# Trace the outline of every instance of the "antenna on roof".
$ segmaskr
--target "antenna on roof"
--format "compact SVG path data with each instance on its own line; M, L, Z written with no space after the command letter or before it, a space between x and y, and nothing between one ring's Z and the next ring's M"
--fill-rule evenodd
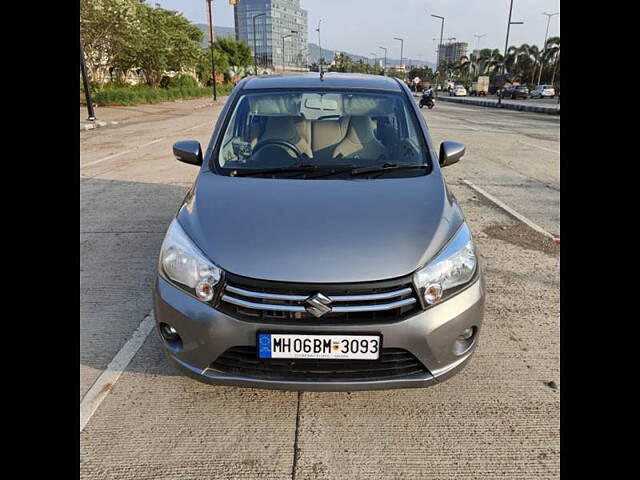
M318 23L318 27L316 30L318 33L318 40L319 44L320 52L319 64L320 80L323 81L324 74L323 67L323 59L322 55L321 38L321 33L320 28L321 22L321 18Z

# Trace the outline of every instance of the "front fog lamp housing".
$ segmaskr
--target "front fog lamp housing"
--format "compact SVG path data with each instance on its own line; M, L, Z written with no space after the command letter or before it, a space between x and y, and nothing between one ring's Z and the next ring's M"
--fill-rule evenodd
M415 273L413 279L415 285L427 304L431 305L440 301L449 289L469 283L474 276L477 266L477 261L470 229L464 222L458 231L440 253L424 267Z
M161 248L160 263L163 271L168 278L181 286L185 287L199 299L205 302L211 301L214 297L215 287L220 281L222 274L222 270L207 259L186 234L175 218L169 227Z

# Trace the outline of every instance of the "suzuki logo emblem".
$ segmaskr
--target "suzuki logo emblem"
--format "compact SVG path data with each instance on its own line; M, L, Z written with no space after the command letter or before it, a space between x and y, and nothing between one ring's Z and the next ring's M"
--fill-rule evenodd
M315 295L311 296L305 300L306 305L305 308L308 313L310 313L316 317L320 317L325 314L331 311L332 309L330 305L331 303L331 299L321 293L316 293Z

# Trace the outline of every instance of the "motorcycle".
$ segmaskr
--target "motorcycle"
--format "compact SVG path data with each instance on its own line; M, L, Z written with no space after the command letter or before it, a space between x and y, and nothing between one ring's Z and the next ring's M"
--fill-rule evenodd
M420 108L422 108L426 105L428 109L432 109L433 108L435 104L435 100L432 92L431 94L423 93L422 97L419 103Z

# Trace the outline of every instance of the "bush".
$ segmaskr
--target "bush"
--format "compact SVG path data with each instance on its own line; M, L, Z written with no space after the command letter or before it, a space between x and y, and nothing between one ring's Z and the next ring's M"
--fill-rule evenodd
M144 85L138 85L133 87L121 88L117 88L113 86L106 88L101 88L95 91L93 96L96 103L111 105L133 105L145 103L155 103L200 97L213 95L210 87L200 87L196 85L194 86L179 88L164 88L154 89ZM217 84L217 91L218 95L228 95L233 88L233 85L227 84Z
M171 78L170 87L173 88L196 88L199 86L197 80L193 77L189 75L180 73Z

